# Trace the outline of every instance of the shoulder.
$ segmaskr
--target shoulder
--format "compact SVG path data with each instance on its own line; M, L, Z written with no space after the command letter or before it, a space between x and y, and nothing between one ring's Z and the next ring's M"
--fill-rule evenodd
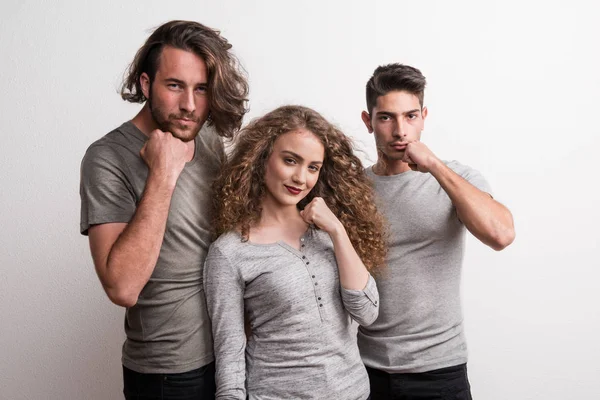
M462 176L467 175L471 173L479 173L479 172L470 166L465 164L463 164L456 160L449 160L451 161L443 160L444 164L458 174Z
M110 160L122 158L127 154L132 154L136 157L139 157L139 153L145 142L145 138L141 132L139 132L131 122L126 122L111 131L91 144L86 151L83 159L84 161L96 159L97 158Z
M451 161L444 161L445 164L457 174L476 187L481 190L488 193L492 194L491 188L488 182L481 172L467 165L461 163L455 160Z
M197 145L198 143L198 150L203 153L203 157L205 160L210 159L214 160L217 164L222 164L225 158L224 145L223 138L217 134L214 128L205 125L198 134Z
M223 234L218 237L211 245L209 250L209 254L220 254L227 255L234 254L239 251L244 247L244 242L242 242L240 234L236 232L231 231Z

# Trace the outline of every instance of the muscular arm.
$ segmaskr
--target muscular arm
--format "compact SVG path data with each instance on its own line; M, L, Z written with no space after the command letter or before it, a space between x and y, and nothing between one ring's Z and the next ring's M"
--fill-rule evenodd
M193 141L186 144L169 133L155 130L150 135L140 154L148 166L149 171L144 192L132 218L129 223L105 223L91 226L88 231L91 251L97 273L105 291L112 302L125 307L130 307L136 304L140 293L152 274L158 259L166 227L170 204L177 180L187 161L193 157Z
M481 242L498 251L503 249L513 242L515 234L512 214L506 207L494 199L488 194L478 189L453 171L437 158L429 168L429 172L435 177L450 198L456 209L459 218L470 232Z
M160 176L150 175L147 182L143 196L130 223L112 223L96 225L89 228L89 240L91 252L96 270L105 291L112 302L121 306L130 307L136 304L139 294L149 279L157 262L164 235L173 188Z

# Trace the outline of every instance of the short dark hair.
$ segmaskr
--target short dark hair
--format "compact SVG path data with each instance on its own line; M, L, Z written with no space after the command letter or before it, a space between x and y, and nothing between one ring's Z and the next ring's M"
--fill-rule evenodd
M232 47L225 38L221 37L220 32L193 21L184 21L174 20L157 27L136 54L122 85L121 96L124 100L135 103L142 103L147 100L142 91L140 80L141 74L146 73L152 82L158 69L162 49L166 46L192 52L202 58L207 65L209 104L210 116L208 122L209 126L213 125L219 135L230 138L241 126L243 117L247 110L248 83L236 57L229 51Z
M423 107L424 91L426 84L426 79L423 75L420 70L410 66L397 63L380 66L376 69L366 85L366 99L368 112L371 113L376 104L378 97L383 96L392 91L406 91L418 97L421 108Z

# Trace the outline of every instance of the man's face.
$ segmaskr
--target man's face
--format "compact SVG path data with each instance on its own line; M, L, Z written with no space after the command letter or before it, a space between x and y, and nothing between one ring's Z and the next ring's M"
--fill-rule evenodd
M402 159L407 143L414 141L419 141L427 113L426 106L422 109L417 96L405 91L392 91L378 98L371 114L363 111L362 118L369 132L374 134L379 156L391 161L397 161Z
M155 123L161 131L170 132L173 136L185 141L193 140L201 129L209 114L208 93L208 74L204 60L192 52L167 46L162 49L159 59L158 68L154 80L150 82L149 77L144 73L141 78L143 93L147 97L148 105Z

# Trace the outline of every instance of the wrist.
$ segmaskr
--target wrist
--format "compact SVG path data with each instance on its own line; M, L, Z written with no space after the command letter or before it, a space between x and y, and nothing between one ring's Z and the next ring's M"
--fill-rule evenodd
M446 168L447 168L443 161L436 157L437 156L432 156L432 160L431 161L428 169L431 174L435 176L440 173Z
M172 193L175 189L177 181L177 176L173 176L172 174L169 174L165 171L150 170L148 176L147 180L146 185L157 189L163 191L171 192Z
M344 236L347 236L347 233L342 223L338 220L332 229L328 233L331 237L334 240L338 239Z

